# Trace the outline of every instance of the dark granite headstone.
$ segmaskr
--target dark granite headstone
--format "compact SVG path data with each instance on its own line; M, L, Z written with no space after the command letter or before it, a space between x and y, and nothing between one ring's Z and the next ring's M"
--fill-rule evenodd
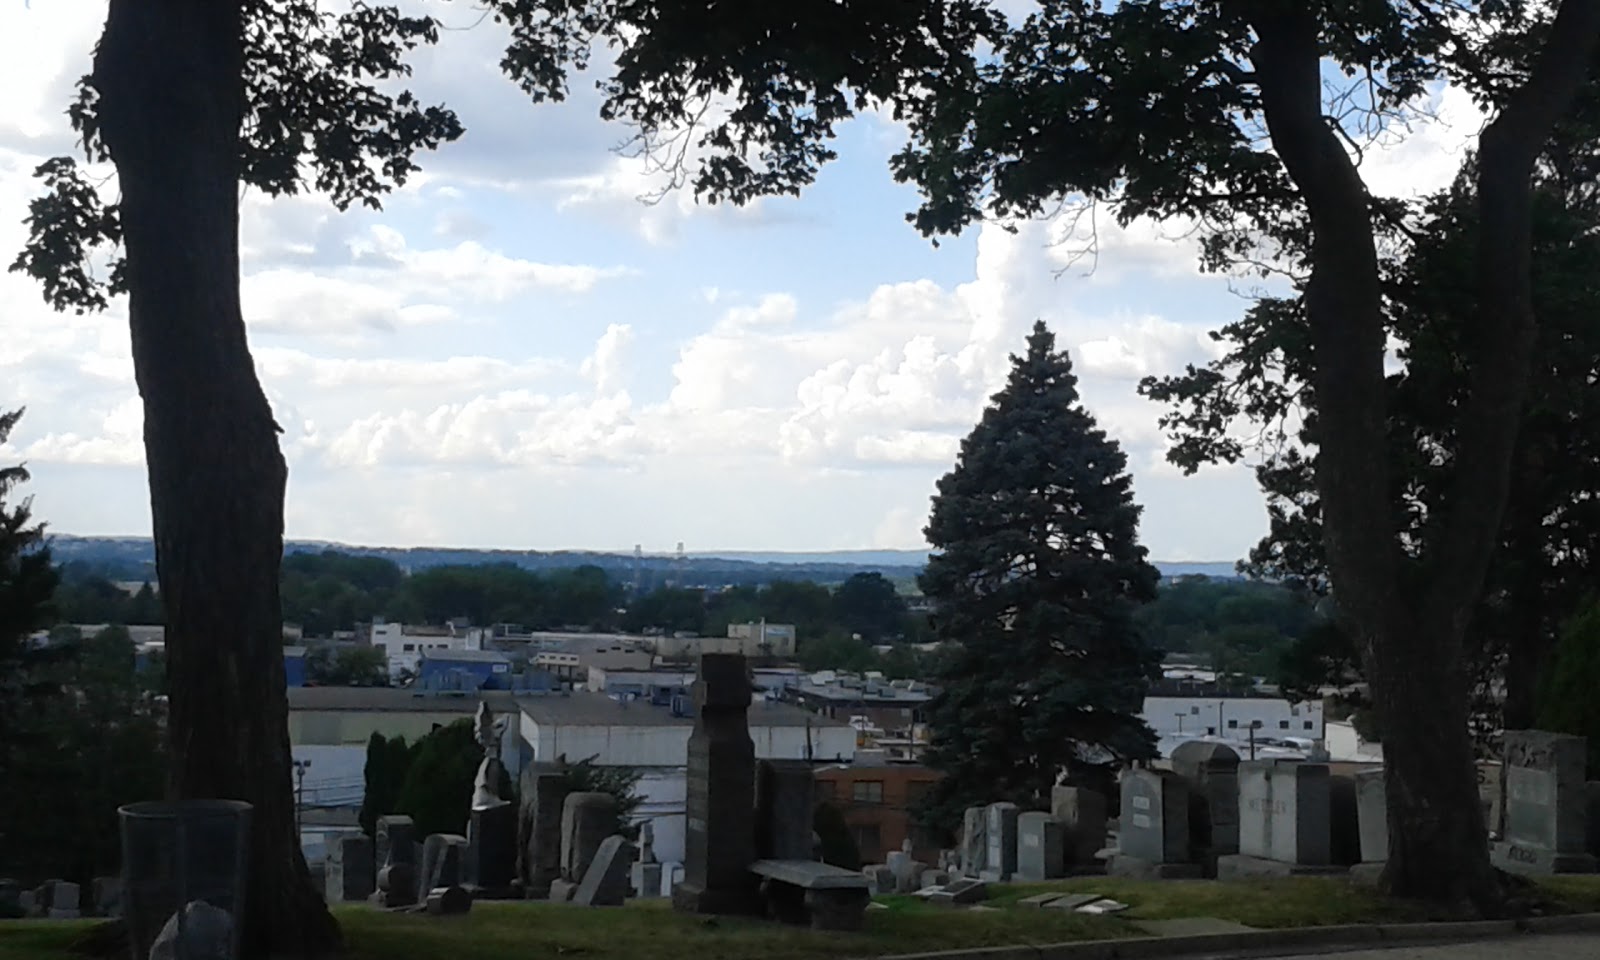
M374 861L379 868L398 862L415 863L414 845L417 840L415 824L409 815L385 815L377 818L374 834Z
M688 746L684 880L673 893L674 908L693 913L759 914L763 909L757 882L748 869L755 858L754 793L755 757L748 727L751 688L744 657L736 654L702 654L694 690L696 718Z
M1017 835L1017 877L1024 881L1041 881L1059 878L1065 875L1065 857L1064 826L1048 812L1029 811L1018 816Z
M987 841L986 866L979 874L980 879L991 882L1009 882L1017 871L1017 825L1020 808L1009 800L989 804L985 812L985 833Z
M601 843L573 897L573 902L581 906L623 906L628 891L630 869L635 853L635 847L621 836L614 835L607 838Z
M540 899L548 897L551 883L560 877L563 809L569 790L565 774L560 767L535 764L524 768L520 777L520 803L517 850L519 860L517 871L525 897Z
M581 882L601 843L617 830L617 803L614 795L603 792L580 792L567 795L564 802L561 824L561 879L575 884Z
M1096 863L1095 854L1106 846L1106 797L1097 791L1083 787L1062 785L1052 788L1052 814L1064 827L1067 863L1083 865Z
M786 760L763 760L757 766L757 853L761 859L811 860L815 785L813 767L807 761Z
M453 885L429 890L424 902L424 909L427 914L436 916L459 915L470 913L473 901L471 893L463 887Z
M462 885L467 840L464 836L453 834L432 834L425 839L421 869L420 889L432 891L441 888Z
M496 804L471 810L467 835L468 843L464 884L472 889L476 897L501 898L508 896L516 871L516 849L517 807L507 800Z
M120 876L103 876L94 878L91 885L91 894L96 915L103 917L120 917L122 913L122 880Z
M1238 779L1240 755L1228 745L1204 741L1187 741L1173 750L1171 760L1173 772L1184 778L1189 790L1189 822L1190 842L1195 856L1205 868L1207 875L1214 876L1217 856L1239 853L1240 817Z
M375 892L376 871L373 859L373 847L371 839L362 834L335 838L328 846L324 877L326 898L329 903L356 902L365 900Z

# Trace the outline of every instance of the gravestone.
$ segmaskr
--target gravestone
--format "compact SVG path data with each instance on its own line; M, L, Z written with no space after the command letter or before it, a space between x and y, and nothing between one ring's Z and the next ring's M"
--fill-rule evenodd
M120 917L122 912L122 881L120 876L104 876L94 878L91 885L91 894L96 915L104 917Z
M945 905L958 905L980 903L988 897L987 884L981 880L967 878L953 881L928 897L928 902Z
M450 885L429 890L424 902L424 910L427 914L437 916L462 915L470 912L473 901L472 894L460 885Z
M565 800L569 792L569 783L563 770L557 766L545 764L531 764L523 769L520 775L520 806L518 818L517 873L525 897L541 899L549 896L551 883L560 877L561 865L562 823Z
M904 894L914 892L919 888L917 884L924 866L915 860L910 850L904 849L886 854L885 863L895 879L895 892ZM907 841L905 846L909 847L911 842Z
M950 882L952 878L948 870L937 868L924 868L919 876L918 889L924 889L942 887Z
M1066 873L1064 825L1050 813L1030 811L1019 816L1017 823L1017 877L1022 880L1035 882L1063 877Z
M1052 814L1063 826L1067 863L1075 865L1091 865L1096 863L1095 854L1104 847L1106 839L1106 796L1097 791L1083 787L1062 785L1052 788Z
M1504 736L1504 838L1491 846L1494 866L1521 874L1594 873L1597 861L1587 850L1587 805L1585 777L1587 747L1585 738L1533 730L1507 731Z
M986 866L979 874L980 879L991 882L1009 882L1016 872L1017 845L1017 824L1020 811L1016 804L1009 802L996 802L985 807Z
M863 874L868 880L870 892L874 895L891 895L897 892L898 879L890 866L886 864L870 864L863 867Z
M373 857L373 845L371 839L362 834L338 837L328 845L324 876L325 896L329 903L355 902L367 900L375 891L376 873Z
M1388 831L1385 772L1381 769L1359 771L1355 776L1355 786L1360 855L1360 862L1352 868L1352 877L1374 883L1379 877L1386 864L1388 849Z
M744 657L736 654L702 654L694 687L695 721L688 745L684 880L673 893L674 908L690 913L760 914L764 908L755 876L748 870L755 857L754 797L755 757L747 723L752 689Z
M656 899L662 897L663 864L659 863L638 861L632 864L630 871L630 884L636 897L643 899Z
M621 836L613 834L602 842L591 861L573 897L573 902L582 906L623 906L628 889L629 871L635 853L634 846Z
M489 805L473 808L469 815L464 886L469 887L475 898L503 899L509 896L516 871L518 808L508 801L498 801Z
M1265 760L1242 763L1239 770L1240 826L1239 854L1218 858L1218 877L1225 879L1248 876L1333 873L1341 871L1331 860L1331 811L1329 770L1326 765L1294 761Z
M417 902L420 880L418 874L420 859L416 846L415 824L411 817L403 815L385 815L377 818L374 834L374 857L377 870L375 881L376 890L370 899L379 906L390 907L408 906Z
M561 822L561 878L575 884L581 881L601 843L617 829L617 802L613 794L602 792L579 792L566 795Z
M55 881L50 901L49 918L54 919L78 919L81 915L81 890L78 884L66 881Z
M17 881L8 878L0 880L0 917L9 918L12 911L20 910L20 900L21 888Z
M986 860L988 844L985 832L986 807L969 807L964 811L959 858L959 870L962 876L975 879L987 866Z
M1197 878L1202 874L1200 865L1190 861L1189 818L1189 793L1183 778L1169 771L1146 769L1128 769L1121 776L1121 809L1117 852L1110 863L1110 872L1124 877Z
M814 773L811 764L802 760L763 760L757 766L757 856L763 859L811 860L813 845L813 814L815 803Z
M441 888L458 886L462 884L467 839L463 836L454 834L434 834L427 837L424 844L420 876L420 889L431 891Z
M1217 857L1240 852L1239 839L1240 820L1238 778L1240 755L1228 745L1202 741L1188 741L1175 748L1171 755L1172 770L1184 779L1189 790L1189 824L1191 848L1195 859L1201 863L1207 876L1215 876Z
M1358 800L1354 772L1336 771L1330 768L1329 785L1330 837L1330 861L1334 866L1349 867L1361 862Z

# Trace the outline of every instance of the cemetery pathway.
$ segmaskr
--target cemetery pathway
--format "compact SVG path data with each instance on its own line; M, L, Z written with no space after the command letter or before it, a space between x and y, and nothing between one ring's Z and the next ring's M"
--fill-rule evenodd
M1334 960L1505 960L1509 956L1522 960L1593 960L1600 955L1600 933L1557 935L1525 935L1512 938L1493 938L1467 943L1425 946L1408 946L1374 949L1343 950L1331 949L1291 954L1275 954L1264 960L1285 960L1313 956L1324 956Z

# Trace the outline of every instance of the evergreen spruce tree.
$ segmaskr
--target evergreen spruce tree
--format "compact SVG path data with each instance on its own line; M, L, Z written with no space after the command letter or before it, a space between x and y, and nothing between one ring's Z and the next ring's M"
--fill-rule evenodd
M38 800L28 795L33 785L24 782L19 765L39 731L20 722L37 714L40 703L54 692L39 670L54 652L36 649L30 642L34 632L51 624L57 575L44 542L45 527L31 521L30 499L7 503L16 488L30 478L22 465L0 466L0 824L27 823L24 811ZM0 412L0 445L4 444L23 411ZM5 825L0 825L0 851L16 842Z
M929 826L951 830L967 805L1010 799L1026 808L1046 806L1055 783L1116 763L1155 756L1154 734L1139 716L1147 683L1158 673L1159 654L1144 643L1131 617L1137 606L1154 598L1158 577L1136 535L1140 508L1134 504L1125 456L1081 405L1068 355L1055 350L1053 334L1040 322L1035 325L1025 357L1015 357L1008 381L962 444L955 467L939 481L925 535L935 551L921 578L922 591L933 602L936 636L952 645L936 671L940 692L930 705L930 745L925 761L947 774L921 812Z

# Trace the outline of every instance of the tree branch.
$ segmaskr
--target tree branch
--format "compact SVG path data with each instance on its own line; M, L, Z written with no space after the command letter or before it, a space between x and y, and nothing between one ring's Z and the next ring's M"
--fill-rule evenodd
M1479 303L1468 347L1472 371L1452 486L1428 533L1428 556L1434 569L1425 603L1431 614L1452 617L1463 631L1487 571L1509 493L1511 461L1521 421L1537 327L1532 302L1532 169L1557 123L1568 112L1590 69L1600 32L1600 0L1562 0L1547 41L1526 84L1512 92L1500 114L1479 134L1478 197L1480 220L1478 263Z

